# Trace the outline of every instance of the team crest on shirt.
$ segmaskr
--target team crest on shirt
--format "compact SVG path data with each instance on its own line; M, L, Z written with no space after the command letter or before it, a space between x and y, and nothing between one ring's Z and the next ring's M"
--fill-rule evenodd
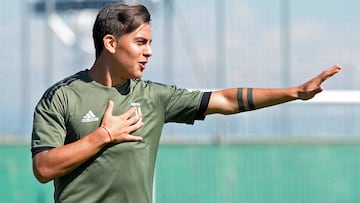
M90 110L83 116L83 120L82 118L81 122L85 123L98 121L100 119Z

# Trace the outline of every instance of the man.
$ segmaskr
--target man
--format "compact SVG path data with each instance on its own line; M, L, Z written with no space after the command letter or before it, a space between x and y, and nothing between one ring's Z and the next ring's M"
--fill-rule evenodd
M192 91L140 80L149 58L152 54L150 45L152 40L150 24L150 14L143 5L133 5L113 4L100 10L94 23L93 34L96 53L96 61L90 69L81 71L57 83L45 92L35 109L32 137L33 170L36 178L43 183L53 180L55 187L54 202L120 202L143 203L151 202L154 169L160 136L164 124L170 122L193 124L195 120L203 120L207 114L231 114L253 110L299 99L304 100L310 99L323 90L321 84L340 70L338 66L332 67L305 83L295 87L276 89L244 88L233 88L210 92ZM131 107L131 103L139 103L142 113L134 116L136 109Z

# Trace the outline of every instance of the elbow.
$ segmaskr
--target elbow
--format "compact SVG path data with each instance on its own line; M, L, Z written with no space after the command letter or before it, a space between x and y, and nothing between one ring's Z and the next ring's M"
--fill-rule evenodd
M36 179L41 183L46 183L53 180L54 178L51 174L50 169L42 162L44 162L41 158L42 154L38 154L33 157L32 164L33 173Z
M49 182L51 180L46 178L47 177L43 177L35 175L36 178L40 183L45 184Z
M33 173L35 177L39 182L43 184L48 183L48 182L53 180L54 179L50 176L48 174L46 169L43 169L40 167L41 168L33 166Z
M35 175L36 178L40 183L45 184L52 180L53 179L50 179L46 177L38 175Z

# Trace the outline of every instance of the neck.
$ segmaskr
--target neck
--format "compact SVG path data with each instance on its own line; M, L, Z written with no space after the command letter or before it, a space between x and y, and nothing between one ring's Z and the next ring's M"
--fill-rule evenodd
M111 69L111 67L107 64L102 64L101 62L97 61L96 61L89 71L89 75L91 79L92 79L98 83L108 87L117 87L122 85L125 84L126 80L127 79L121 79L114 74Z

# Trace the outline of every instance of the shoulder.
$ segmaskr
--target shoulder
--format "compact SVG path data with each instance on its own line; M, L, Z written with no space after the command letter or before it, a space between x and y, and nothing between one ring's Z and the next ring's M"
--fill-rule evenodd
M160 93L161 92L168 92L179 91L177 90L183 91L183 90L187 91L187 89L177 87L176 85L168 85L163 83L155 82L150 80L146 80L137 79L133 80L132 81L132 87L135 88L142 88L155 91Z
M175 85L169 85L157 82L155 82L148 80L134 79L132 80L131 81L132 85L131 83L132 88L145 88L154 89L158 91L161 90L173 92L193 93L197 94L199 93L203 93L204 91L193 89L191 89L179 87Z
M134 79L130 81L134 84L134 86L151 87L155 87L166 88L170 86L165 84L164 84L157 82L156 82L149 80Z
M132 86L133 91L140 91L145 94L150 93L148 94L156 95L168 98L168 99L174 97L182 97L192 95L192 96L197 95L202 95L202 91L195 90L191 90L186 88L181 88L175 85L168 85L161 83L155 82L148 80L141 80L137 79L139 80L132 80Z
M37 108L42 108L46 109L50 108L50 106L54 107L57 109L63 109L64 105L68 104L67 103L68 98L70 94L73 94L74 90L74 86L78 86L76 85L81 83L77 82L82 80L82 73L84 71L80 71L80 72L65 78L57 82L48 88L43 94L37 105Z
M77 83L76 82L81 80L82 79L83 71L80 71L80 72L65 78L57 82L48 88L44 93L41 99L44 100L49 100L49 101L53 100L55 95L58 95L70 90L71 90L73 85Z
M134 92L140 92L143 94L159 94L163 93L168 92L171 87L167 85L156 82L154 82L149 80L133 79L135 80L131 80L131 90Z

